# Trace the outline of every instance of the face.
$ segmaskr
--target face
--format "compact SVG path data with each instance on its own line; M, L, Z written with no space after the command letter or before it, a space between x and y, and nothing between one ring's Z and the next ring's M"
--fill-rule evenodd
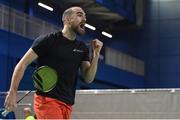
M85 34L85 27L86 17L85 13L81 8L77 7L75 8L73 8L73 13L70 18L70 24L73 31L78 34L83 35Z
M25 117L29 116L29 112L28 111L24 111L24 115Z

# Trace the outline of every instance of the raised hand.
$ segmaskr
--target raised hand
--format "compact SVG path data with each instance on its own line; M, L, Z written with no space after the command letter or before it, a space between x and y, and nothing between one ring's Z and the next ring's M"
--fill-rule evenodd
M95 39L93 41L92 39L91 45L93 52L93 57L98 56L99 56L102 46L103 46L103 42L99 41L101 40Z

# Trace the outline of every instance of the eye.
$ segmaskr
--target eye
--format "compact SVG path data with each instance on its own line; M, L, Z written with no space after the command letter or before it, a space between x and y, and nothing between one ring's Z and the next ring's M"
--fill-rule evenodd
M82 17L82 14L78 14L79 17Z

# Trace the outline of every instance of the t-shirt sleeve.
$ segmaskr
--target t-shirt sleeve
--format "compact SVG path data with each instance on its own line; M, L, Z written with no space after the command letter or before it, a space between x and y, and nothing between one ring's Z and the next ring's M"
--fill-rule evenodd
M89 49L86 44L82 42L84 51L84 55L83 56L82 61L90 61L89 50Z
M52 44L52 40L49 35L45 35L47 36L41 36L34 40L34 41L31 47L36 54L40 57L41 56L47 55L50 49L50 47Z

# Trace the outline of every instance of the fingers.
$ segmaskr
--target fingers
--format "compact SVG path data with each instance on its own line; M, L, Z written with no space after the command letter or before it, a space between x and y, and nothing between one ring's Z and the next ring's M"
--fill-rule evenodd
M103 42L99 41L101 40L95 39L93 41L92 39L91 45L93 50L97 49L95 48L101 49L103 45Z
M9 104L8 99L8 95L7 95L4 103L5 109L9 109Z
M16 106L17 108L16 97L14 95L10 94L9 93L6 97L4 104L6 110L9 111L13 111Z
M94 50L95 46L95 42L96 41L92 40L91 43L92 50Z
M11 102L7 99L9 98L7 98L5 104L5 109L8 111L12 111L13 109L13 105L9 103Z
M8 111L13 111L16 107L16 105L14 104L6 104L5 109Z
M99 57L101 49L103 45L103 42L99 41L101 40L96 39L92 40L91 44L92 50L93 55L92 53L93 57L97 57L95 56Z

